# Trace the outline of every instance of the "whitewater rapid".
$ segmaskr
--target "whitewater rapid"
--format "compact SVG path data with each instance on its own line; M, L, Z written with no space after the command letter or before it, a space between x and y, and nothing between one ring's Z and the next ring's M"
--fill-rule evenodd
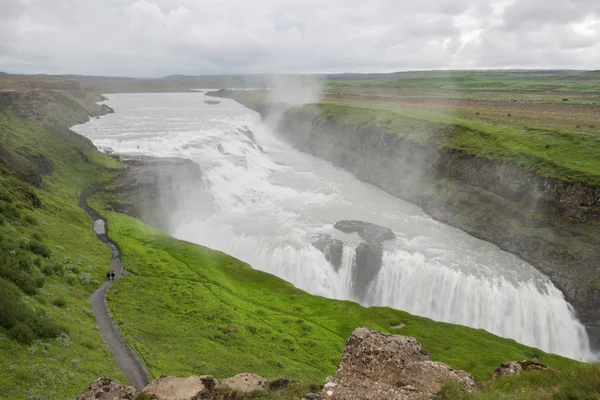
M110 147L119 153L188 158L199 164L203 174L202 190L209 192L210 201L200 201L195 191L181 193L186 207L172 211L183 222L170 233L176 237L220 250L247 262L255 268L272 273L311 293L337 299L357 300L352 295L352 272L355 248L360 242L358 235L341 234L332 227L335 222L346 219L366 221L393 229L397 239L385 243L382 268L369 290L363 305L385 305L437 320L480 328L544 350L577 359L592 359L586 332L559 290L542 274L530 265L493 245L432 219L417 207L398 199L328 163L298 151L281 141L261 124L259 115L228 99L217 105L204 104L209 98L201 93L181 94L130 94L108 95L108 104L118 112L73 128L91 139L96 145ZM337 272L320 251L311 245L315 238L325 233L345 241L341 266Z

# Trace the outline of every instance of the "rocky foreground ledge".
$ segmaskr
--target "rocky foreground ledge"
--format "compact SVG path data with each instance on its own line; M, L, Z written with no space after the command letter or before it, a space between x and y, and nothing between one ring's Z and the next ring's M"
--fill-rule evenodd
M444 363L432 361L428 353L415 338L385 334L366 328L357 328L350 337L347 343L336 375L327 379L326 384L322 388L314 387L314 392L304 394L305 399L338 400L383 399L392 400L421 400L434 399L444 383L450 380L456 381L465 392L473 392L477 385L472 376L464 371L454 369ZM228 399L263 398L260 393L264 392L266 398L270 398L268 393L280 390L294 383L286 378L270 381L249 372L219 381L208 375L182 378L163 375L153 381L139 393L134 387L125 386L107 378L100 378L91 384L85 392L76 400L135 400L144 399L167 400ZM503 363L494 374L495 379L528 371L536 371L548 369L544 366L530 361Z

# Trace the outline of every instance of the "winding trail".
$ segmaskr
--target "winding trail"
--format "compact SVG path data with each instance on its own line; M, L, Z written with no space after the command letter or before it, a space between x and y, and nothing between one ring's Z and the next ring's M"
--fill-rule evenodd
M91 295L90 300L96 318L99 331L115 358L117 364L128 379L133 387L139 390L143 389L149 382L147 371L141 359L126 342L114 322L106 301L106 294L109 288L115 283L111 281L106 281ZM98 239L110 246L112 251L111 265L115 272L117 280L122 273L121 251L117 244L111 241L108 236L108 228L106 219L89 207L86 199L103 188L102 186L85 191L80 197L79 206L93 219L93 228L97 235Z

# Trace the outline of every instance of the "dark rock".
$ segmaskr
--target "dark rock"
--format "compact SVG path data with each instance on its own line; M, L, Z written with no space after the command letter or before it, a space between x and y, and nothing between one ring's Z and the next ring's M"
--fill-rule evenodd
M365 300L368 287L380 271L382 263L383 250L380 244L367 242L363 242L355 249L355 266L353 269L353 282L354 294L358 300Z
M337 272L341 266L343 253L343 249L344 245L341 240L335 239L328 235L320 235L316 240L311 243L312 245L323 253L326 259L330 262Z
M323 399L332 400L384 399L389 400L415 400L432 399L440 391L442 384L448 380L456 380L466 392L472 392L476 386L473 377L464 371L456 370L440 362L433 362L415 338L383 334L367 328L358 328L352 334L347 343L335 377L328 379L321 393Z
M43 186L43 181L39 173L29 170L27 171L22 171L20 174L20 178L24 181L33 186L38 188L42 188Z
M510 362L506 362L501 364L495 371L492 376L495 380L501 378L508 376L518 375L524 372L541 371L545 371L550 370L550 368L542 364L532 361L524 360L526 361Z
M387 240L395 239L395 236L391 229L367 222L361 221L339 221L333 226L342 232L349 233L357 232L364 241L375 243L380 243Z
M37 170L40 174L48 175L52 173L53 171L53 166L51 161L47 157L42 154L37 154L39 155L33 156L30 159L35 166Z
M271 381L269 381L267 387L268 385L269 390L274 391L278 391L283 389L288 386L291 382L291 380L285 378L282 378Z
M322 397L320 393L308 393L304 395L304 398L311 400L318 400L322 399Z
M111 114L115 112L114 109L105 104L101 105L101 113L104 114Z

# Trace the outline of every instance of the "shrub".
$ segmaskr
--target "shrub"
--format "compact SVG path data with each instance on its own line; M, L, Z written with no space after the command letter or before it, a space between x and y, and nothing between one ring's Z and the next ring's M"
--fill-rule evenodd
M562 100L563 102L567 102L570 100L567 98L563 98Z
M50 319L48 315L43 312L35 312L21 299L22 295L17 287L12 283L4 279L0 279L0 306L0 325L7 329L12 337L24 343L28 343L36 338L49 338L58 337L65 329Z
M79 279L81 283L87 285L91 283L92 283L92 277L90 273L82 273L80 274L79 275Z
M60 297L53 300L52 303L54 305L57 307L61 308L65 308L67 305L66 299L64 297Z
M42 240L42 239L41 235L37 232L36 232L34 233L33 233L32 237L33 239L41 242Z
M41 256L47 258L51 256L51 252L49 248L41 242L38 240L31 240L28 245L28 249L33 253Z
M32 330L28 326L21 322L17 322L9 331L10 336L17 341L27 345L31 345L35 340L35 336Z
M31 225L38 225L38 223L37 219L30 215L28 215L24 218L25 222L26 222Z
M58 263L52 262L54 263L51 263L45 264L42 270L43 273L48 276L52 275L56 275L60 276L64 275L64 266Z

